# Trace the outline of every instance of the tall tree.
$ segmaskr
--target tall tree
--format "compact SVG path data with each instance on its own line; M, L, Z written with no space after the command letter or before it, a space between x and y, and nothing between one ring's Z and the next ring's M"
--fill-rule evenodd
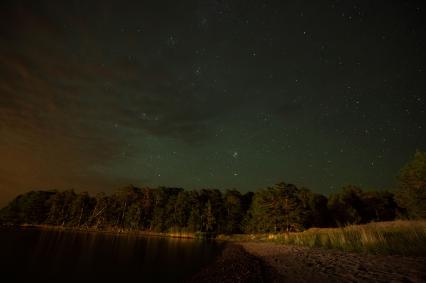
M50 207L48 201L55 193L50 191L32 191L18 196L13 200L5 207L1 210L1 214L2 222L13 224L20 224L24 223L33 224L39 224L44 223L47 217Z
M342 188L340 192L330 195L328 202L328 207L334 219L334 223L338 226L343 226L349 224L357 224L362 223L362 213L363 202L362 198L363 192L358 186L349 185Z
M190 204L190 209L187 227L191 231L201 231L202 227L202 211L203 209L200 194L198 191L193 190L188 192L188 200Z
M96 228L101 228L108 225L108 215L107 211L109 206L109 197L104 194L106 193L100 193L96 195L94 208L91 213L86 223L87 226L92 226Z
M386 191L371 191L363 193L363 209L362 214L363 222L378 221L387 221L395 219L398 207L394 199L394 195L390 192Z
M396 198L398 205L405 209L406 209L408 218L426 218L426 152L421 151L417 151L414 156L401 170L398 177L398 187L399 189L396 194Z
M71 219L72 204L76 197L76 193L72 190L66 190L68 191L59 192L53 195L49 200L50 206L50 210L46 221L48 224L61 225L66 225Z
M185 228L186 230L188 221L191 211L190 197L187 191L182 191L178 193L176 200L174 203L174 210L172 215L173 217L173 228L181 230Z
M243 196L238 190L232 189L234 190L226 190L224 197L224 220L225 222L223 230L224 233L241 233L241 223L245 213L243 205Z
M303 225L305 221L307 211L298 195L299 190L295 185L283 183L280 183L276 185L259 191L254 194L253 202L249 212L249 219L244 229L249 232L273 232L299 230L303 229Z
M72 226L80 226L86 224L95 204L95 200L89 196L88 192L84 192L76 195L71 204L69 210L70 208L70 213L69 217L68 224Z
M301 199L303 206L304 211L305 209L304 220L305 220L304 225L305 228L314 227L327 227L330 222L330 214L327 205L328 201L326 197L320 194L311 192L311 191L305 188L301 188L299 192L299 198Z

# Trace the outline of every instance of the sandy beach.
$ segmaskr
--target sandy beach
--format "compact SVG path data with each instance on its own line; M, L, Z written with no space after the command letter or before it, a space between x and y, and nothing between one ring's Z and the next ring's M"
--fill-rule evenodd
M244 242L236 244L228 244L221 255L214 264L206 268L192 278L189 282L321 282L426 282L426 257L391 256L369 255L330 250L281 245L270 243Z
M210 283L226 282L230 283L235 282L282 282L283 278L269 265L265 263L262 259L247 252L244 247L238 244L228 243L223 250L221 255L214 261L214 263L206 267L186 282L194 283L205 282Z

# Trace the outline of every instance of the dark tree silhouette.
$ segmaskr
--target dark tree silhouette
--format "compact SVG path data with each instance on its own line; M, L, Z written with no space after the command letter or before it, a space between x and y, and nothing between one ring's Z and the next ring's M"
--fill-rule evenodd
M242 194L235 189L222 192L216 189L207 189L187 191L180 188L161 187L157 188L140 188L128 186L108 195L101 193L93 197L86 193L77 193L72 190L64 191L32 191L18 196L5 207L0 210L0 224L44 224L96 229L137 230L164 232L195 232L213 235L219 233L245 233L299 231L312 227L325 227L393 220L402 213L408 218L426 218L426 188L426 153L418 151L412 160L403 167L399 175L398 191L394 194L388 191L364 191L359 187L350 185L327 197L304 188L299 188L293 184L281 183L253 192Z
M398 177L398 184L399 190L397 191L396 198L397 203L406 210L406 215L410 218L426 218L426 152L417 151L412 159L402 168Z

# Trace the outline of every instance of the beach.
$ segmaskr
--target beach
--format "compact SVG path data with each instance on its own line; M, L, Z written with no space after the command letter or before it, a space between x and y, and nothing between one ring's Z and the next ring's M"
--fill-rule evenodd
M390 255L372 255L314 248L310 248L276 244L272 243L248 242L227 244L221 255L213 264L205 268L193 277L189 282L426 282L426 257L413 257Z

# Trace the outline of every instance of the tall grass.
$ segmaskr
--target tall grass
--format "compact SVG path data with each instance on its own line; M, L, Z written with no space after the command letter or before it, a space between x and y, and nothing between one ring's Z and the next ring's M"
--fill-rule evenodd
M363 225L353 225L340 228L312 228L302 232L295 233L263 234L231 237L227 240L253 240L273 242L284 244L313 247L337 249L345 251L358 252L376 254L391 254L417 256L426 256L426 221L394 221L390 222L385 222L371 223Z

